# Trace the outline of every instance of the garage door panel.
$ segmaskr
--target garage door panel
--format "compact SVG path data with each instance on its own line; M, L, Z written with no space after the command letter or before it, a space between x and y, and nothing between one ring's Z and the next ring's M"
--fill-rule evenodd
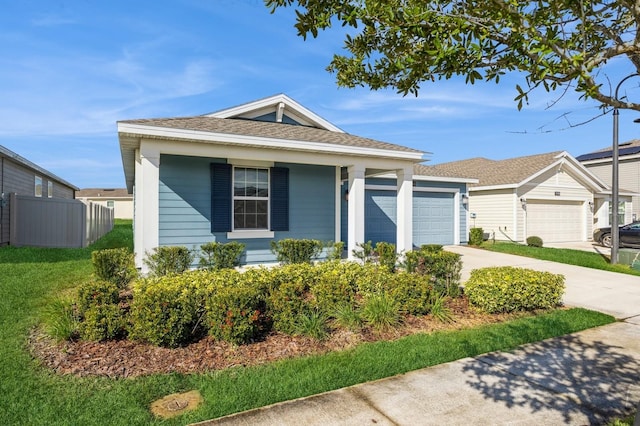
M584 239L583 232L584 223L583 212L583 202L578 201L546 200L527 200L527 229L526 236L538 236L545 242L562 242L581 241Z
M441 244L446 245L454 243L454 193L449 193L414 192L413 215L413 242L416 247L425 244Z

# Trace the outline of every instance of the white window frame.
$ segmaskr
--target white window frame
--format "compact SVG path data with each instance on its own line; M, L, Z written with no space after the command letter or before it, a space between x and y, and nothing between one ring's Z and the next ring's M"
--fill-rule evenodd
M36 175L34 179L34 196L37 197L42 197L43 193L43 180L41 176Z
M52 198L53 196L53 182L51 181L47 181L47 194L48 198Z
M106 205L109 208L115 208L115 200L107 200Z
M270 169L270 165L264 164L233 164L232 171L231 219L232 231L227 234L227 238L231 239L270 238L274 238L274 232L270 230L271 212L270 214L271 198L271 191L270 184L271 178ZM267 201L267 228L262 228L248 229L242 228L236 229L235 224L235 202L240 200L250 200ZM267 174L267 183L268 197L246 196L235 196L235 185L236 169L245 169L264 170Z

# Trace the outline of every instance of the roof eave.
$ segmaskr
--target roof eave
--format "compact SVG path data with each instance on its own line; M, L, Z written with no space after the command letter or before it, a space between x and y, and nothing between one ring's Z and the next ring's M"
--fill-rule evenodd
M415 161L424 161L424 152L415 150L410 151L392 150L318 142L253 136L192 130L178 129L127 123L118 124L118 133L141 137L157 137L181 140L224 143L245 146L261 147L273 149L320 152L361 156L385 157Z

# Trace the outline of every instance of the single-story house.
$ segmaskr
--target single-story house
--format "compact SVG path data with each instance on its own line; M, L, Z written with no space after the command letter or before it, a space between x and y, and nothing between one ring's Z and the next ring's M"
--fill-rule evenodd
M128 192L126 188L86 188L76 191L75 198L88 205L90 202L108 207L114 209L114 219L133 219L133 195Z
M545 242L560 242L587 241L592 238L593 227L608 224L608 211L611 192L609 186L587 169L567 152L559 151L550 153L500 160L492 160L484 158L476 158L431 166L432 175L477 177L478 183L469 185L469 210L471 227L479 227L497 239L524 242L528 236L538 236ZM621 201L631 203L631 193L621 194Z
M628 223L640 219L640 140L636 139L619 144L619 160L618 165L619 187L624 189L624 191L636 193L632 199L632 205L629 207L628 203L620 202L619 208L620 224ZM612 169L612 147L610 146L599 150L576 157L588 170L608 185L612 185L613 176Z
M10 240L10 213L11 209L9 194L13 193L23 195L46 198L73 199L74 193L78 188L72 184L12 151L0 145L0 186L2 190L0 197L0 245L8 244Z
M423 174L418 164L423 161L424 151L349 134L286 96L281 94L202 116L175 118L128 120L118 122L119 140L127 188L134 196L134 248L137 264L144 272L143 256L158 246L180 245L196 249L205 242L237 240L247 245L243 263L252 264L275 261L269 242L285 238L310 238L326 241L345 241L349 257L360 242L386 240L395 243L399 252L411 250L416 245L432 242L453 244L467 241L466 184L476 180L463 177L443 178Z

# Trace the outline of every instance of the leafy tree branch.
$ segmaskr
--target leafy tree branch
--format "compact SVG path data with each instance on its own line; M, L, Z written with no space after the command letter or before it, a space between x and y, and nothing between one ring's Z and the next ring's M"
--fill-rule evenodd
M282 7L295 7L297 35L317 37L319 32L339 24L353 29L345 36L344 45L347 54L335 54L327 69L336 75L337 83L344 87L367 86L373 89L392 88L403 94L418 94L422 83L462 75L471 84L481 80L497 82L508 72L519 71L525 74L525 87L517 86L516 100L520 109L532 91L541 87L547 92L570 87L584 98L597 100L603 109L610 107L640 110L640 103L615 99L603 68L613 60L627 62L640 74L640 2L632 0L407 0L264 0L272 11Z

